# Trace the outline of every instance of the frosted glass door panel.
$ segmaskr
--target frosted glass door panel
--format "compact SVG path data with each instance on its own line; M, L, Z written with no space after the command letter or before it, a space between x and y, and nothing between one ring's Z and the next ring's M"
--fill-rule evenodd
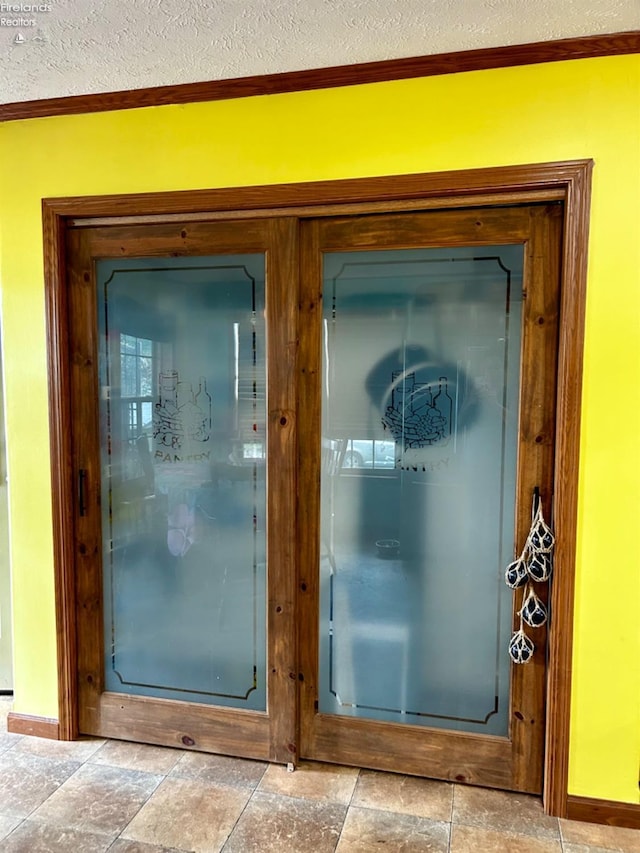
M106 690L258 710L266 710L265 663L266 390L264 307L264 255L99 261L98 265L99 374L101 389L101 442Z
M509 674L508 642L511 630L512 596L502 577L514 547L523 245L486 247L334 253L324 255L324 351L321 504L320 712L505 736L508 732Z

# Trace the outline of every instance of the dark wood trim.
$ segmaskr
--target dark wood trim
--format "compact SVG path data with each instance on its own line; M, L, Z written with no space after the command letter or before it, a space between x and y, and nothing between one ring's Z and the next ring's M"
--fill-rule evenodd
M550 519L554 484L554 460L557 437L555 433L559 314L561 283L561 246L564 210L560 205L540 205L530 208L530 235L525 250L525 296L522 306L522 332L518 450L516 548L523 548L531 526L531 502L535 487L540 488L540 496L545 517ZM542 792L545 778L544 761L548 714L547 669L548 631L538 629L531 631L536 650L532 661L525 666L513 667L511 682L512 717L511 733L516 759L514 763L515 789ZM523 603L524 589L514 594L513 631L520 627L519 613ZM543 585L540 590L541 599L547 601L547 590ZM534 777L534 767L537 772L535 786L525 787Z
M0 104L0 121L20 120L39 117L77 114L210 101L322 89L481 70L605 56L630 54L640 52L640 31L617 33L439 54L230 79L164 86Z
M554 529L558 531L550 596L552 617L549 629L549 658L547 690L547 723L544 800L545 808L549 813L561 817L565 816L568 785L569 738L575 583L579 457L586 291L592 161L585 161L567 187L563 242L556 424L556 450L554 480Z
M76 656L77 652L75 611L74 542L73 525L75 497L72 482L72 465L69 366L67 352L68 330L68 310L66 280L65 221L54 214L50 207L43 205L44 256L44 272L49 383L49 412L53 530L53 545L55 572L55 593L59 707L59 737L64 740L74 739L78 734L77 703L71 698L77 696Z
M574 575L576 552L577 490L586 266L592 160L576 161L427 174L302 184L172 193L44 200L44 207L49 369L50 373L51 442L54 507L54 553L57 603L60 719L66 721L65 737L73 737L76 717L77 688L72 674L75 668L75 628L69 614L75 605L69 556L74 544L67 525L68 509L73 503L70 471L69 418L65 409L69 364L65 361L66 321L65 271L60 249L69 219L98 216L155 215L210 211L250 210L265 209L314 205L314 216L322 216L329 204L387 202L390 211L394 200L423 199L471 199L481 193L485 203L500 204L504 194L509 203L529 203L540 191L559 190L565 200L565 216L557 414L556 431L558 438L556 462L555 525L559 534L552 594L553 616L550 629L546 750L545 809L552 814L566 817L573 621Z
M105 692L99 698L99 726L104 732L88 731L89 735L167 746L182 749L239 756L265 761L270 759L270 721L266 714L257 712L168 701L151 697ZM81 706L81 721L83 716L83 710Z
M262 209L258 212L254 209L223 211L204 211L197 213L169 214L140 216L117 216L91 217L86 219L72 217L68 219L68 226L73 228L164 223L178 222L182 224L193 222L230 219L252 219L258 215L265 218L279 218L293 216L300 218L313 217L317 212L317 205L307 204L303 206ZM479 192L471 195L444 198L440 197L417 198L384 202L364 202L327 204L323 205L323 216L350 216L364 213L415 212L419 210L450 209L469 207L490 206L495 203L495 197L489 193L483 194ZM532 190L528 196L530 203L539 203L565 200L565 191L559 188ZM520 204L520 195L516 192L512 196L508 193L500 194L500 205Z
M538 164L449 171L338 180L169 192L50 198L43 201L45 208L68 220L83 219L82 225L95 223L84 221L96 217L182 216L197 213L209 214L212 219L238 211L249 214L248 218L265 216L265 209L308 216L333 215L337 212L328 205L358 204L361 212L380 211L380 205L384 203L384 212L394 211L396 203L416 201L416 209L422 209L426 200L431 200L444 207L461 203L472 206L522 203L522 194L527 193L525 202L547 200L549 191L560 191L556 197L564 198L567 190L585 161L564 161Z
M67 261L65 288L68 307L68 337L63 346L68 369L70 426L71 465L67 472L67 482L71 495L69 524L74 532L73 552L69 551L70 569L73 573L76 641L75 676L77 680L77 711L79 732L103 736L99 723L105 718L99 703L104 687L103 658L103 643L96 640L104 636L101 573L96 565L97 554L102 554L102 531L99 522L100 489L99 418L98 408L99 390L95 368L98 345L96 340L97 296L94 280L94 264L90 244L91 232L67 229L65 250ZM80 469L84 472L84 512L78 512L78 480ZM73 330L82 330L84 334L77 334Z
M7 731L14 734L26 735L56 740L63 739L60 734L60 728L58 720L51 718L30 715L13 712L9 712L7 719Z
M302 492L298 495L297 533L298 611L297 639L300 674L299 699L299 743L301 747L312 738L314 726L311 715L305 712L305 707L313 707L319 692L315 678L319 656L319 637L316 605L319 595L319 572L308 569L320 565L320 542L317 537L299 534L310 529L315 529L321 510L320 482L316 472L320 470L322 449L318 440L311 441L308 436L317 437L317 424L321 422L321 396L322 376L316 365L321 364L323 301L323 284L319 265L308 262L320 252L320 222L316 219L301 227L300 246L299 325L306 330L300 339L298 354L298 398L299 404L298 427L300 437L307 436L303 450L302 439L299 446L298 487Z
M317 731L314 741L314 760L399 773L400 762L403 774L425 776L425 767L433 767L435 778L449 779L452 783L463 779L478 787L510 789L512 785L511 763L512 759L512 747L507 739L497 738L492 740L461 732L411 727L394 723L316 714ZM371 760L376 744L382 745L390 735L395 736L393 749L388 751L381 746ZM419 750L414 747L418 738L422 741Z
M618 827L625 827L633 829L640 829L640 803L628 803L569 795L567 799L567 817L572 820L583 821Z
M268 571L268 611L267 632L269 671L267 684L270 725L270 761L289 764L297 763L297 706L296 583L297 443L298 439L297 398L298 300L291 291L297 287L298 271L298 222L293 217L269 220L268 229L273 248L267 255L267 378L268 503L267 559Z

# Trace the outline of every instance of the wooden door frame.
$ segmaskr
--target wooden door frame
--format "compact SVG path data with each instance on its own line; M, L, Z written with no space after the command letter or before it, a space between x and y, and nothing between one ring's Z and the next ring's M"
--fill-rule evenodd
M59 737L68 741L78 736L77 646L75 624L75 552L73 522L76 496L72 465L70 388L69 327L65 246L67 229L98 224L120 226L126 223L235 219L286 215L296 217L522 204L558 200L563 202L564 212L554 480L555 568L551 596L552 618L549 635L544 803L547 813L563 817L567 814L568 766L578 490L580 425L590 197L593 161L583 160L563 162L432 173L265 186L157 193L43 199L44 268L48 356L54 575L57 638Z

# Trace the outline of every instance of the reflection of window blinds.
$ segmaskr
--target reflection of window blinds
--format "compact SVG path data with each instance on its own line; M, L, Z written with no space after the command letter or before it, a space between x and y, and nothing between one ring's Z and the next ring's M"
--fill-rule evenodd
M266 365L264 349L264 334L262 329L256 326L256 322L246 321L239 324L238 335L237 372L238 416L238 434L243 441L264 440L265 432L266 388Z
M382 414L371 398L367 386L367 374L373 362L379 337L372 341L370 323L361 323L349 317L345 323L339 323L334 316L331 321L325 318L323 345L323 429L325 435L335 439L385 439L386 435L383 427ZM382 399L384 392L384 384L379 395Z

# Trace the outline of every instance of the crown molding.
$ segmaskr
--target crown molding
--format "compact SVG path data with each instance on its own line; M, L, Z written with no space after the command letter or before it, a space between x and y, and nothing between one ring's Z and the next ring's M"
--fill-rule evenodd
M51 116L68 115L220 100L330 88L541 63L636 53L640 53L640 30L618 33L423 56L213 81L173 85L0 104L0 122Z

